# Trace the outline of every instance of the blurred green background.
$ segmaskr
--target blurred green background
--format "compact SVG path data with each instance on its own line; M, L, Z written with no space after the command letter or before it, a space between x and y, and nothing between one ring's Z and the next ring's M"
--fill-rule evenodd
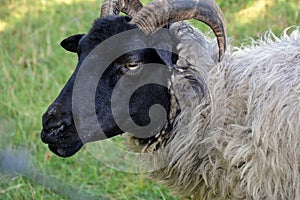
M92 24L94 19L98 17L101 1L81 0L0 0L0 170L0 199L90 199L91 195L100 198L118 199L174 199L166 188L146 178L147 174L133 174L121 172L107 167L92 157L85 148L71 158L63 159L52 154L40 140L41 120L41 115L58 94L72 72L76 63L76 56L63 50L59 45L60 41L71 34L87 32ZM300 25L300 0L217 0L224 13L227 23L228 36L232 37L234 46L249 42L249 37L258 38L266 31L270 29L279 36L285 28L295 25ZM200 27L204 31L208 31L208 28L192 20L192 23ZM12 173L9 169L17 169L20 173Z

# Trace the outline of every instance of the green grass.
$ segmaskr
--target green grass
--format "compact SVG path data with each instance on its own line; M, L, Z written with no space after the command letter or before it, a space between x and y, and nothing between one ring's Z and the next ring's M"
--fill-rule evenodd
M41 115L57 95L71 74L76 64L76 56L66 52L58 46L61 39L72 34L87 32L93 21L98 15L99 1L69 0L38 1L30 0L0 0L0 116L0 158L7 157L12 154L17 158L31 164L21 175L5 172L0 173L0 199L82 199L89 195L114 199L177 199L172 197L166 188L146 178L147 174L133 174L122 172L109 168L92 157L85 148L71 158L63 159L52 154L40 140L41 120ZM235 44L240 44L248 37L258 37L268 29L272 29L278 35L287 27L293 25L300 25L300 16L299 10L300 4L299 0L265 0L266 4L259 4L260 1L246 0L241 3L237 0L217 0L223 9L227 22L228 35L233 38ZM198 26L205 31L209 30L201 24L192 21ZM0 167L4 165L0 162Z

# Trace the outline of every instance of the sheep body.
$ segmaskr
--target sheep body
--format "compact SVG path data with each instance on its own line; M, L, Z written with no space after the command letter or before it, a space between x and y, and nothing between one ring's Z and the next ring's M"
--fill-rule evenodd
M177 23L170 29L177 33L182 42L178 46L180 58L176 66L177 70L172 80L172 91L181 104L181 112L175 119L170 138L156 159L165 161L161 169L152 173L152 177L159 179L172 188L175 193L185 197L189 196L195 199L273 199L300 199L300 72L300 32L298 27L288 36L285 32L280 39L268 32L263 39L245 47L229 51L225 54L221 63L215 62L218 49L215 41L211 41L191 27ZM197 98L197 91L207 91L203 98ZM153 162L159 165L163 162ZM187 87L190 83L193 87ZM198 52L193 56L193 52Z

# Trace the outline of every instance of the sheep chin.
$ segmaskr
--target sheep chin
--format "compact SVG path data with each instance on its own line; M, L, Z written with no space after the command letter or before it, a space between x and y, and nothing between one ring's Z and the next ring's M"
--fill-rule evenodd
M78 152L81 148L84 145L79 141L78 141L71 144L58 144L60 145L53 144L49 144L48 146L51 151L57 155L61 157L68 157L72 156Z

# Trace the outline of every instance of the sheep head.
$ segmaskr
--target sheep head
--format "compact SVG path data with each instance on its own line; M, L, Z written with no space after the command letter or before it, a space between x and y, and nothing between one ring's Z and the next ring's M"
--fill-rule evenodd
M218 6L211 0L198 1L194 0L187 1L173 0L163 1L157 0L143 7L139 1L121 0L114 0L110 1L105 1L101 9L101 17L95 21L88 34L79 34L68 37L61 42L61 46L68 51L77 53L78 57L78 63L74 72L56 99L49 107L43 116L43 129L41 135L42 141L48 144L51 151L60 156L65 157L71 156L77 152L85 143L97 140L104 139L95 133L89 132L82 136L78 131L75 122L73 111L74 107L72 99L74 85L79 72L90 53L100 44L106 40L120 33L131 30L138 29L141 34L132 35L125 40L120 45L130 45L138 43L148 43L142 38L147 38L154 33L170 23L186 19L194 18L208 24L213 30L217 38L219 47L219 59L225 51L226 45L226 39L224 19ZM133 132L136 130L121 128L116 122L112 110L111 100L113 93L115 87L122 78L128 74L131 74L131 80L123 83L119 95L120 99L133 83L132 80L142 80L148 76L156 77L161 80L165 86L170 78L168 73L162 73L167 65L171 67L175 65L178 57L174 53L153 48L143 48L127 52L115 59L107 66L96 66L105 68L101 77L99 77L95 94L95 112L97 116L97 120L105 135L106 139L128 131ZM161 105L168 114L170 111L170 94L168 88L153 84L147 84L134 92L131 97L129 104L129 108L130 116L135 123L142 127L148 125L150 119L148 114L151 106L157 104ZM153 63L158 67L153 67L148 74L140 74L138 70L143 70L144 65ZM120 12L124 12L132 16L116 16ZM97 59L106 59L104 55L97 55ZM170 124L168 116L164 124ZM126 127L127 119L121 119ZM116 115L121 115L122 112L120 108ZM161 127L156 127L154 131L160 131ZM172 43L171 48L177 48Z

